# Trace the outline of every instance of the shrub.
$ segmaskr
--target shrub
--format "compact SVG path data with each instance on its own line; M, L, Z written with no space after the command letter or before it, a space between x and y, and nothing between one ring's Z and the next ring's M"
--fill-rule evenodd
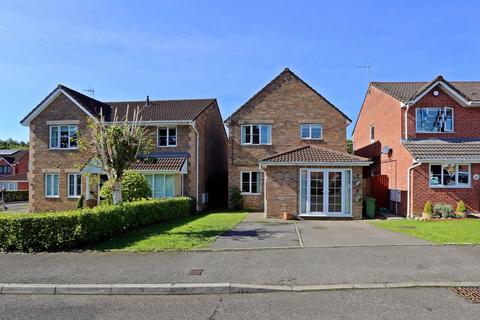
M433 207L431 202L429 201L427 201L424 206L423 212L429 214L433 214Z
M28 201L29 199L29 192L27 191L7 191L4 193L5 197L5 202L24 201Z
M77 209L80 209L84 207L84 197L85 199L84 195L81 195L79 199L77 201Z
M457 201L456 212L459 213L465 213L466 209L465 204L461 199L458 203Z
M92 209L82 209L71 211L33 214L0 214L0 250L9 251L22 251L26 252L39 251L57 251L71 248L105 239L124 232L129 229L162 222L189 215L194 212L195 200L185 197L167 199L143 200L117 205L109 205L96 207Z
M448 204L436 204L433 209L435 215L439 216L443 218L448 218L452 216L453 210L452 206Z
M242 210L243 208L244 203L244 199L238 187L233 187L231 190L231 192L230 201L234 210Z
M144 175L134 171L129 170L125 172L122 181L122 198L124 202L128 202L136 200L145 199L151 197L151 190L149 185ZM113 203L112 190L111 184L108 180L102 187L100 192L102 197L108 200L108 203Z

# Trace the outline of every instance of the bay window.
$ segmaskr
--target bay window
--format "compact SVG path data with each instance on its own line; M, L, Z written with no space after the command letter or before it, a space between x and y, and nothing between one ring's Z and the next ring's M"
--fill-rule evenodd
M76 149L78 145L78 125L62 125L60 126L50 126L50 134L49 145L50 149Z
M445 107L431 107L427 108L416 108L416 132L422 133L441 132L453 132L454 127L453 120L453 108Z
M249 171L242 171L240 174L241 179L240 183L241 191L242 194L260 194L261 192L261 172Z
M430 187L470 187L470 178L471 174L470 165L468 164L431 164L430 166L429 183Z
M271 144L271 125L261 124L257 125L241 125L241 145L267 145Z

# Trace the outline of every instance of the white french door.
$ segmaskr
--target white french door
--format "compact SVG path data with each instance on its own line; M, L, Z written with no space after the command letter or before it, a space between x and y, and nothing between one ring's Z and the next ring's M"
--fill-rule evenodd
M300 213L304 215L317 216L347 216L351 215L351 170L347 169L302 169L300 175Z

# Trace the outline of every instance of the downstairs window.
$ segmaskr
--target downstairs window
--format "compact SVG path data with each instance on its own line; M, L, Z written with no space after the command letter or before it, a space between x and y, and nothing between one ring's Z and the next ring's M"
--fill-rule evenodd
M430 187L470 187L470 181L471 169L469 164L431 164L430 167L429 183Z

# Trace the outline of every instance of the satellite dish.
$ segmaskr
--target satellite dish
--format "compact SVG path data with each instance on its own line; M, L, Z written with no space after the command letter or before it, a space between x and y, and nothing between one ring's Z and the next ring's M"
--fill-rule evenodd
M387 155L391 153L392 149L388 146L384 146L381 151L382 154L387 154Z

